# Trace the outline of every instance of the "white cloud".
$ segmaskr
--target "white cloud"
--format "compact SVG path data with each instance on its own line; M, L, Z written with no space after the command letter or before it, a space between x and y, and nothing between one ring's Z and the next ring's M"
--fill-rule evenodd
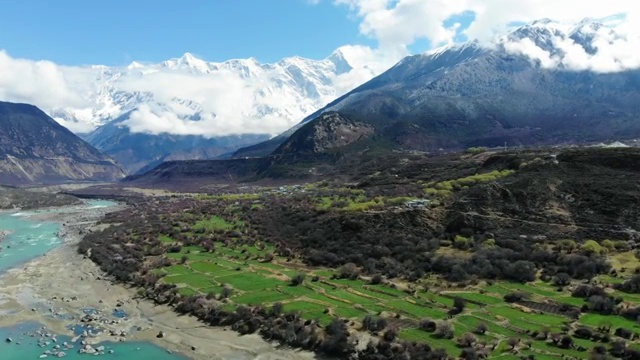
M405 47L413 43L418 39L428 39L436 46L452 42L457 31L462 31L472 39L487 40L497 33L502 31L510 24L516 22L530 22L543 18L548 18L560 21L576 22L585 18L601 18L616 14L638 14L640 7L635 0L589 1L579 0L411 0L333 0L338 5L345 5L361 20L359 32L378 40L381 48L398 47ZM468 12L475 13L475 18L467 29L457 29L446 25L452 18Z
M581 31L592 37L591 44L597 51L593 53L589 52L583 46L567 36L570 31L557 32L548 37L557 53L553 54L537 46L534 42L527 38L516 40L504 37L499 40L508 52L527 56L531 59L538 62L544 68L561 68L574 71L590 71L604 73L618 72L640 68L640 33L628 32L626 27L628 20L613 28L606 26L597 29L587 28ZM564 29L573 29L576 27L568 25Z
M265 80L241 78L238 74L228 71L222 71L206 75L178 72L156 72L143 77L121 79L118 85L120 89L132 92L152 92L156 101L168 105L163 107L149 103L137 108L125 123L133 132L166 133L185 135L194 134L213 136L250 133L266 133L275 134L295 124L294 116L276 111L265 115L255 112L271 105L282 107L290 106L294 108L296 99L277 92L261 96L260 91L269 87ZM185 112L171 101L177 99L189 99L201 106L200 119L192 120L182 118L177 115Z
M69 82L65 77L64 73L55 63L48 61L34 61L11 58L5 51L0 50L0 99L9 99L16 102L23 102L30 103L35 99L39 99L40 106L50 107L63 103L75 106L83 106L83 98L69 86Z
M340 95L344 94L383 72L395 64L400 59L406 55L406 51L394 52L385 52L379 49L373 49L367 46L355 45L349 45L339 48L345 58L354 69L346 73L335 76L332 80L336 93Z
M445 26L444 22L453 15L460 14L468 9L467 1L451 0L401 0L397 1L383 0L335 0L337 4L347 5L362 20L360 24L360 32L364 35L377 39L380 49L387 51L403 51L416 40L422 38L428 39L437 46L452 43L457 32L456 26Z
M510 51L526 55L537 60L545 67L562 66L573 70L618 71L640 67L640 4L633 0L588 1L579 0L377 0L333 0L338 5L346 5L360 21L360 33L378 40L379 53L400 53L421 38L427 40L435 47L452 43L458 34L464 34L470 39L477 39L485 43L494 38L495 34L504 33L512 23L528 23L546 17L562 23L575 23L586 18L606 19L607 26L614 27L619 37L613 38L607 28L599 29L595 42L599 50L596 55L590 55L580 46L569 40L557 37L553 39L556 46L564 51L562 56L553 56L547 51L538 47L532 41L526 40L504 44ZM460 14L473 13L475 18L466 26L453 22Z

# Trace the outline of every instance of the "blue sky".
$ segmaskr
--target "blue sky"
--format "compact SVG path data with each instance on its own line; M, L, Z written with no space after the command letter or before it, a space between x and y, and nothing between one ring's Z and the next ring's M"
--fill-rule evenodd
M581 0L494 0L468 0L464 2L451 0L204 0L0 0L0 50L6 50L13 58L44 59L66 65L102 64L109 65L125 65L132 61L157 62L190 52L201 58L212 61L254 57L262 62L274 62L286 57L296 55L314 59L323 59L342 45L363 45L371 49L380 49L374 55L382 59L397 61L404 55L426 51L432 47L431 39L437 43L467 40L462 32L467 30L472 37L486 38L505 25L531 21L544 17L575 21L582 18L628 12L635 7L630 0L610 0L606 2L585 2ZM451 29L458 22L457 32Z
M307 0L126 0L95 1L91 0L0 0L0 47L14 57L33 59L45 59L67 65L92 64L121 65L136 60L157 62L189 52L210 61L221 61L233 58L254 57L263 62L273 62L287 56L297 55L317 59L323 58L343 44L375 44L373 40L359 34L357 20L348 15L348 8L325 1L312 6Z

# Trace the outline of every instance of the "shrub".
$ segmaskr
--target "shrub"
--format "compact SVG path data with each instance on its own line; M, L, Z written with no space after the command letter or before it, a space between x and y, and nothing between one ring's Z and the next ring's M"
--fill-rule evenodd
M425 318L419 321L419 329L425 331L429 332L433 332L436 330L437 326L436 322L428 318Z
M455 333L454 329L453 324L447 321L441 321L436 324L436 328L434 334L436 336L447 339L451 339L453 338Z
M487 330L488 332L488 327L486 323L482 322L478 324L475 330L476 333L481 334L485 334Z
M305 276L304 274L296 274L291 280L291 284L292 286L296 286L300 285L304 282Z
M507 302L511 303L521 301L529 298L529 294L521 291L518 291L504 295L504 300Z

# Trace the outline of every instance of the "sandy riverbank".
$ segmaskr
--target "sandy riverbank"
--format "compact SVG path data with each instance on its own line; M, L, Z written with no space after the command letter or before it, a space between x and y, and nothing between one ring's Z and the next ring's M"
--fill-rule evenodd
M103 341L142 340L151 341L167 349L180 352L193 359L311 359L315 357L311 353L277 348L272 344L265 342L258 335L240 336L230 330L209 327L188 316L179 316L168 307L155 305L148 301L136 298L136 289L131 289L104 279L101 270L90 260L77 253L76 246L81 237L80 232L87 229L108 210L98 208L61 214L46 215L49 220L53 219L65 224L59 233L65 240L64 245L35 260L0 276L0 287L4 290L0 294L0 327L28 321L40 322L53 331L63 334L72 335L67 326L79 323L78 319L85 315L82 309L95 308L107 318L116 308L127 313L127 319L122 321L112 316L110 322L103 325L106 331L96 337L86 338L88 344ZM119 334L124 331L126 336L111 336L110 332ZM161 331L166 335L160 339L155 336Z

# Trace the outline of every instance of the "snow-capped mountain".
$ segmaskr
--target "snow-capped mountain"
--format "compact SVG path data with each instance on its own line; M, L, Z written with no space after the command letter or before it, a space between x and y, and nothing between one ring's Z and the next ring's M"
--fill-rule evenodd
M83 106L45 109L51 116L77 133L86 133L144 105L151 114L143 114L149 118L135 121L135 132L199 135L210 137L245 133L247 124L252 124L255 133L277 133L309 114L341 94L332 83L336 77L353 69L340 48L324 60L312 60L299 57L286 58L274 64L262 64L253 58L231 60L219 63L202 60L189 53L157 64L134 62L124 67L91 66L80 68L64 68L64 75L71 86L82 89ZM190 128L168 128L154 123L158 118L166 120L167 115L174 116L181 120L196 121L224 116L222 129ZM238 128L228 128L228 117L233 117ZM269 124L268 120L275 120L277 124ZM222 98L220 104L213 97Z
M341 47L324 60L312 60L299 57L291 57L272 64L261 64L255 58L230 60L223 62L208 62L188 53L180 57L153 64L135 62L123 67L92 66L82 67L60 67L69 88L77 89L80 95L79 106L44 108L54 119L82 136L93 145L116 159L131 173L150 163L169 158L205 158L213 154L220 155L280 133L346 91L335 84L341 75L353 70ZM146 147L140 141L154 145Z
M544 19L520 26L496 37L489 43L470 42L443 47L426 53L406 57L388 70L332 102L304 119L301 124L313 121L326 112L338 112L349 119L373 125L378 136L401 147L428 151L441 148L463 148L473 146L489 146L547 144L605 141L640 137L640 52L640 40L597 21L585 20L575 24L565 24ZM237 151L235 157L266 155L287 139L284 135Z

